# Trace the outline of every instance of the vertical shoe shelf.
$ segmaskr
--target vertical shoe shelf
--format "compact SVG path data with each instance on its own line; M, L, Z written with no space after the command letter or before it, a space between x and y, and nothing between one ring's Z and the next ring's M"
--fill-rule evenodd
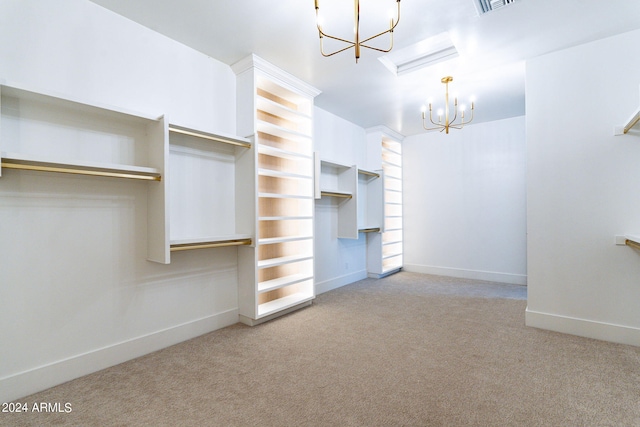
M385 175L384 188L384 231L382 235L382 274L387 274L391 272L399 270L403 265L403 237L402 214L402 156L401 151L402 147L400 143L387 138L382 140L382 167Z
M402 178L402 153L401 136L385 128L373 128L367 133L368 147L368 155L370 159L377 159L382 170L381 176L378 180L370 181L369 185L374 184L381 187L382 200L378 202L383 211L383 223L381 229L382 233L367 233L367 269L369 277L380 278L399 271L403 265ZM375 201L371 200L372 213L376 210ZM377 194L373 190L371 194Z
M254 137L255 171L252 182L245 182L245 191L253 195L253 201L243 214L254 219L255 245L238 247L239 259L239 312L242 323L254 325L310 304L315 295L314 274L314 189L312 124L313 98L320 92L255 56L252 55L232 66L237 75L238 134Z

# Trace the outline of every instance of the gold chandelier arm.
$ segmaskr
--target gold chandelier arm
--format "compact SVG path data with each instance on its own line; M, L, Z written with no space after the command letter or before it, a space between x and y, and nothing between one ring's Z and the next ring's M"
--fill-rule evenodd
M320 26L318 26L318 30L321 38L325 37L343 42L350 44L353 46L356 44L352 41L351 41L326 34L324 31L323 32Z
M432 124L436 126L437 127L429 128L426 125L426 116L424 112L422 114L422 120L423 128L426 130L439 130L441 131L445 129L444 125L437 123L433 122L431 115L431 111L430 110L429 118Z
M440 120L438 123L437 123L433 121L432 116L432 112L431 108L429 112L429 116L430 122L434 125L435 125L439 127L444 126L444 124L443 126Z
M360 44L360 46L366 48L382 52L386 53L391 51L393 47L393 43L391 40L391 46L387 49L383 49L366 45Z
M325 57L329 57L341 52L342 52L355 46L356 45L352 42L346 42L350 44L350 45L338 50L328 54L324 52L322 38L321 36L320 44L320 48L321 54Z
M371 40L387 33L393 33L394 30L398 24L400 20L400 0L397 0L397 19L394 24L393 19L391 22L390 28L375 35L361 41L359 45L373 49L376 49L369 46L364 46L363 43L365 43ZM375 50L379 50L381 49L377 49Z
M457 118L458 111L457 102L454 106L454 115L453 119L449 121L449 125L450 124L454 123Z
M474 110L475 109L471 108L471 118L467 121L465 122L463 119L462 125L470 123L473 120L474 116Z

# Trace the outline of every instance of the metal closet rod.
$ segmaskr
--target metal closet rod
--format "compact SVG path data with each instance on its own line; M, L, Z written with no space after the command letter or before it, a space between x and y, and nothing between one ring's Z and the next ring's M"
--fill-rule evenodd
M377 178L381 176L377 173L372 172L360 169L360 170L357 171L361 174L371 176Z
M352 195L348 194L332 192L325 191L321 191L321 196L335 197L344 198L348 198L348 199L352 198Z
M378 227L373 227L375 228L370 228L360 229L359 232L365 233L376 232L380 232L380 228Z
M144 180L157 181L161 181L161 174L142 174L111 171L74 168L51 166L45 166L37 164L15 163L8 159L4 159L1 164L1 167L5 168L14 169L61 173L96 176Z
M640 243L636 242L632 240L626 239L625 242L626 245L634 248L635 249L639 249L640 251Z
M178 133L199 138L205 139L228 144L242 147L246 148L250 148L251 144L246 142L237 140L229 139L222 137L215 136L203 133L187 130L173 126L169 126L168 128L170 132Z
M247 245L251 245L252 241L251 239L233 239L235 240L230 240L207 242L189 244L185 244L171 245L170 249L173 253L173 251L180 251L197 249L201 249L223 247L236 246Z

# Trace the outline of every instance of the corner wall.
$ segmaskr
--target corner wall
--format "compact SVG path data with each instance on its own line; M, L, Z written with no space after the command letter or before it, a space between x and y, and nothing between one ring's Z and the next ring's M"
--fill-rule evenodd
M366 235L360 234L358 239L337 239L338 206L325 198L315 201L315 270L316 292L322 293L367 277L366 264ZM367 168L366 161L366 138L365 129L317 107L314 110L314 150L324 159L347 165L357 165L362 168Z
M613 126L622 124L639 107L640 64L639 31L634 31L533 59L527 63L526 84L527 137L528 293L527 325L599 339L640 346L640 252L629 247L615 245L613 236L640 233L640 133L637 129L624 136L613 136Z
M493 122L470 125L461 130L452 130L449 135L436 132L416 135L405 138L403 142L404 228L404 270L424 273L518 284L527 284L526 218L525 118L522 116Z

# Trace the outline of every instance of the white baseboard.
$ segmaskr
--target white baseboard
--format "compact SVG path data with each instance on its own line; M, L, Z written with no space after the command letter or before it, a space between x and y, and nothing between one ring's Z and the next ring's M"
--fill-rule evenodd
M367 270L361 270L356 272L341 276L321 282L317 282L315 285L316 294L320 294L349 284L367 278Z
M369 278L380 279L391 275L397 273L402 270L402 267L399 267L379 274L377 273L373 273L369 272L367 275Z
M462 278L488 281L520 285L527 285L527 275L507 273L472 270L430 266L414 264L403 264L403 271L412 272Z
M565 316L533 311L527 307L525 315L525 321L527 326L595 339L617 343L636 346L640 346L640 329L631 327Z
M12 375L0 379L0 402L8 402L52 387L80 377L133 359L210 332L234 324L238 322L238 310L234 309L225 312L210 316L102 348Z

